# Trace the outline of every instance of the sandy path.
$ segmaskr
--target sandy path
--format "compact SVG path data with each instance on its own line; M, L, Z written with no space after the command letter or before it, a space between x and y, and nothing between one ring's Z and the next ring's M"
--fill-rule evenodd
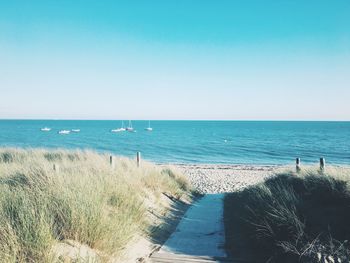
M250 185L262 182L279 170L286 169L286 167L276 166L260 166L238 165L202 165L194 164L192 165L175 165L189 180L194 188L198 191L205 194L202 198L196 201L187 211L174 232L157 253L153 254L151 258L152 262L232 262L227 257L224 247L225 241L225 236L223 218L223 203L224 193L240 190Z
M177 255L188 256L204 256L210 258L223 258L227 256L223 247L225 243L223 217L223 200L224 194L207 194L192 205L188 210L174 232L161 248L155 257L166 256L170 258Z

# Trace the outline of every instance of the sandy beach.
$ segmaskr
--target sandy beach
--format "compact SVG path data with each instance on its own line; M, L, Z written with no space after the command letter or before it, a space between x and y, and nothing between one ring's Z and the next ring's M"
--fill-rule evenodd
M241 190L248 186L261 182L272 176L276 172L285 170L292 167L287 166L259 165L231 165L209 164L176 164L175 167L187 177L194 188L201 193L208 194L221 193L237 191Z

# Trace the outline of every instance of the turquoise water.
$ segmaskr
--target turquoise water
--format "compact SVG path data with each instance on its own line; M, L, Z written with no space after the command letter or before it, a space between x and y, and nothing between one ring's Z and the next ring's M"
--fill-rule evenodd
M101 152L109 152L134 158L136 151L141 151L143 158L160 163L214 163L237 164L283 164L294 163L295 157L300 157L303 163L317 163L320 157L325 157L328 163L339 164L350 164L350 122L291 122L217 121L151 121L154 132L147 132L143 129L148 126L148 121L133 121L133 127L138 131L134 133L126 132L112 134L109 130L120 127L121 121L65 121L43 120L0 120L0 146L30 147L95 149ZM72 133L68 135L60 135L56 133L62 129L81 129L81 133ZM39 130L45 126L53 129L49 132L43 132Z

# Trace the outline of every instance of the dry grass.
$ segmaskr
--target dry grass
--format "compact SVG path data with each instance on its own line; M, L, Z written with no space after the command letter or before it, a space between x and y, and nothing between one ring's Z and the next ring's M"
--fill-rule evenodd
M233 255L238 255L240 250L246 255L251 254L250 262L348 262L350 258L350 247L348 241L350 237L350 174L349 169L328 167L326 173L321 173L315 169L308 169L299 174L288 172L279 174L263 183L246 189L240 192L227 195L225 202L225 219L228 248Z
M63 240L74 240L86 245L100 252L106 261L109 256L116 255L137 231L147 227L144 217L146 209L143 201L148 198L155 198L165 192L169 195L179 198L189 190L188 182L180 175L176 175L169 169L163 170L145 161L139 169L133 161L125 158L118 158L115 169L111 169L108 156L89 151L68 151L62 150L50 151L38 149L32 150L11 149L3 148L0 152L0 256L1 262L47 262L52 260L51 249L54 244ZM54 163L57 169L53 169Z

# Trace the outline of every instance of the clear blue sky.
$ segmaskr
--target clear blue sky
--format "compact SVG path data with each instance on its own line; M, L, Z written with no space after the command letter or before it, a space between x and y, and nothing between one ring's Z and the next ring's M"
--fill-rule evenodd
M350 120L350 1L296 0L285 1L281 0L226 0L155 0L131 1L75 0L35 1L0 0L0 118L120 119L221 119L286 120Z

